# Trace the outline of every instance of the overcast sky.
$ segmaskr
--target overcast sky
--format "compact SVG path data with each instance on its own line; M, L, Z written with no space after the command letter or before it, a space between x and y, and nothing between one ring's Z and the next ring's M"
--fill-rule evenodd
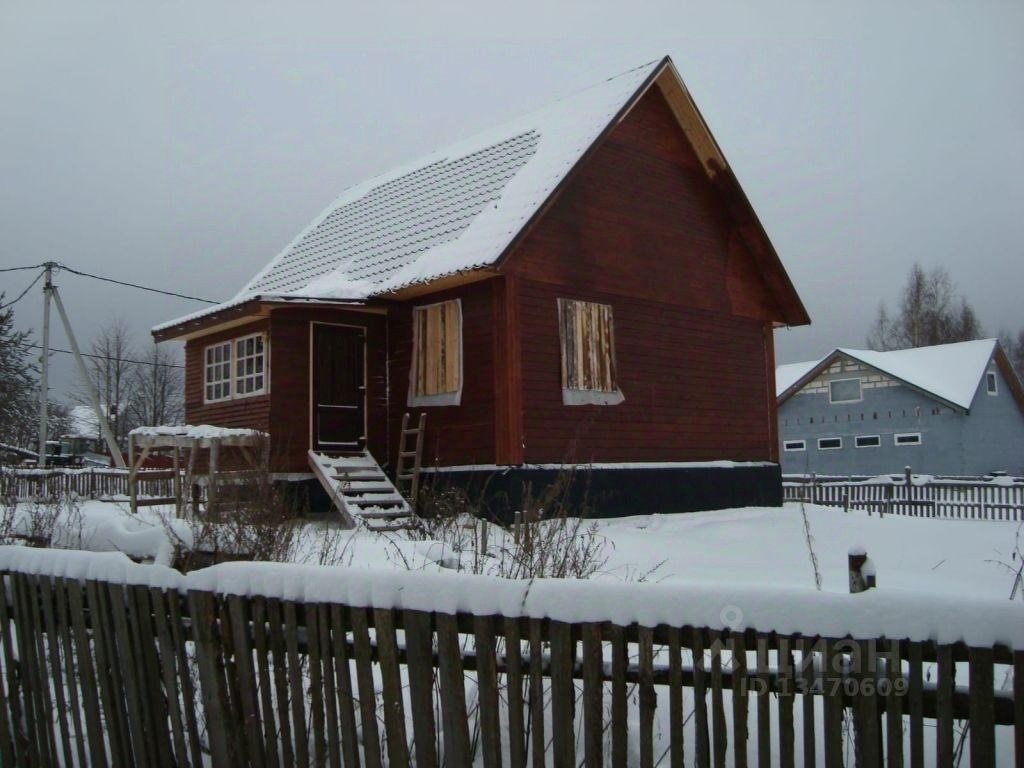
M946 266L990 332L1024 326L1024 2L832 3L520 2L488 6L476 3L202 3L126 4L11 2L0 5L0 268L53 260L87 271L218 300L230 297L346 186L666 53L671 55L750 198L812 316L813 326L776 333L779 363L818 357L836 345L861 346L880 299L893 300L912 262ZM57 280L84 344L115 315L127 320L145 344L150 326L202 306L65 275ZM15 307L18 323L39 332L41 296L37 290ZM31 272L0 273L0 289L16 296L30 280ZM56 356L56 394L69 385L71 364ZM62 330L56 332L54 346L66 346Z

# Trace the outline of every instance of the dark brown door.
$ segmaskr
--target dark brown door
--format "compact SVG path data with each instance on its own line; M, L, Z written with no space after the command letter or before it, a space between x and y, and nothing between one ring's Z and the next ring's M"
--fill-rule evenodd
M365 329L356 327L313 324L313 365L314 375L313 398L313 435L315 448L327 451L341 451L360 450L365 446Z

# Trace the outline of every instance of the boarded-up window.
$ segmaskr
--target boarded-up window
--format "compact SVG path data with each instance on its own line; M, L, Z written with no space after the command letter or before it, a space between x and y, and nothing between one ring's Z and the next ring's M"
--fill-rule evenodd
M460 392L462 371L461 306L459 300L454 300L413 309L413 356L410 394L414 398L431 398L436 396L455 395ZM446 400L435 404L456 404Z
M615 358L613 314L610 305L564 299L558 299L562 351L562 390L606 392L618 392Z

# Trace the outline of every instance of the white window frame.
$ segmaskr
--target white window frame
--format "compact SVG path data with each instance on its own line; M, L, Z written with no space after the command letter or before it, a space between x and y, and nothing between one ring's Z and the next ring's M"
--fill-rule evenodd
M615 333L614 310L612 305L601 302L594 302L585 300L559 297L557 301L557 314L559 330L562 402L568 406L595 405L616 405L624 401L624 396L619 385ZM571 304L604 306L608 311L610 335L609 341L610 367L613 389L586 389L569 386L567 381L566 354L568 341L563 316L564 308Z
M863 402L863 384L860 377L850 377L852 378L836 379L829 381L829 400L830 404L839 404ZM858 390L859 394L857 398L851 399L837 400L833 398L833 384L841 383L855 380L858 384Z
M457 406L461 404L461 398L464 382L464 356L463 317L461 299L457 298L413 307L412 312L412 326L411 357L409 369L409 387L407 401L408 407L426 407ZM434 394L417 394L417 387L419 356L416 316L416 312L425 311L433 307L442 306L450 303L454 303L457 322L458 356L457 387L452 391Z
M998 396L998 378L995 371L986 371L986 391L989 396Z
M832 437L822 437L817 439L817 446L818 450L842 450L843 446L843 438L838 436L834 436ZM830 441L838 441L839 444L834 446L823 446L822 442L827 440Z
M879 448L881 445L880 435L861 435L855 436L855 448L861 449L864 448ZM862 445L860 441L865 439L872 439L877 442L870 444Z
M893 437L895 446L900 447L904 447L920 445L922 444L922 436L920 432L914 432L910 433L894 433ZM900 442L900 438L916 438L916 440L909 442Z
M784 452L795 452L806 451L806 440L801 439L799 440L783 440L783 448Z
M233 363L232 358L233 340L227 340L207 345L203 348L203 403L216 403L230 400L232 395L232 383ZM210 397L210 388L224 387L224 396L216 397ZM226 348L225 354L218 360L211 360L211 354L215 354L216 349ZM210 375L211 369L215 370L215 378L211 380ZM226 370L226 376L218 375Z
M205 346L203 350L203 404L212 404L264 395L268 394L270 378L269 363L269 345L267 334L262 331L216 342ZM238 375L237 370L238 357L237 352L237 344L256 337L262 339L263 381L261 389L243 393L238 391L238 382L242 379L250 378L249 374ZM218 379L213 382L208 381L207 374L210 365L223 365L228 364L228 377ZM208 351L220 347L228 346L228 359L210 364L207 359ZM221 384L226 386L226 394L218 398L209 399L207 387L213 384ZM259 375L254 372L251 377ZM253 355L245 358L257 357Z
M261 333L253 333L232 340L232 369L233 373L232 384L232 390L234 398L244 398L264 394L267 389L268 378L267 373L267 347L265 335ZM239 355L238 346L248 341L258 339L262 348L259 353ZM239 391L241 382L251 379L255 382L256 377L262 377L262 384L259 388L244 392ZM239 364L250 359L253 359L253 373L239 373L238 368ZM256 362L262 358L262 371L256 371Z

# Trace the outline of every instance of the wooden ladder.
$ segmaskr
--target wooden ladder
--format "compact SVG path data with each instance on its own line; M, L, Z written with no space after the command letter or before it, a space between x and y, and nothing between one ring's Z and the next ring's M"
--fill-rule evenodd
M408 412L403 415L399 445L398 459L396 468L395 485L408 501L414 511L417 505L419 488L419 479L421 467L423 439L426 417L425 412L419 415L418 424L415 428L409 429L410 414ZM414 447L409 450L409 441L414 437Z

